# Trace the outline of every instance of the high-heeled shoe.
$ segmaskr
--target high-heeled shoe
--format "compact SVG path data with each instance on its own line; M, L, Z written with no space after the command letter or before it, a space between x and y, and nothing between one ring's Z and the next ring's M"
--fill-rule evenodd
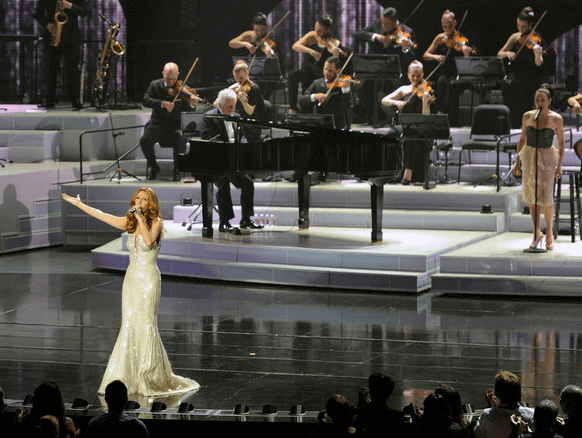
M546 239L546 250L553 250L554 248L554 241L552 237L552 240L550 240Z
M537 237L537 239L532 242L529 247L530 249L534 249L537 248L538 244L541 246L543 239L544 235L540 230L540 232Z

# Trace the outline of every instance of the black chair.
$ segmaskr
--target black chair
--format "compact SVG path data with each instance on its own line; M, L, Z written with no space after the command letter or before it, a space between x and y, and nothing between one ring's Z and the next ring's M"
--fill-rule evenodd
M458 180L460 184L462 160L463 152L467 152L468 156L466 164L471 164L471 152L476 151L496 151L496 182L498 192L500 183L499 170L499 154L502 152L508 154L509 162L509 170L511 173L512 161L512 155L517 152L517 143L506 141L513 135L520 135L521 133L510 134L511 120L510 109L506 105L492 104L483 104L477 106L473 114L470 137L470 140L462 145L459 156L458 171Z
M580 237L582 241L582 209L580 197L580 179L582 171L582 140L578 140L573 147L577 156L581 161L581 165L580 169L564 169L562 173L562 178L555 180L555 206L554 229L554 236L558 235L560 222L564 222L568 221L570 225L571 242L575 243L576 233L575 225L577 220L580 228ZM561 198L561 187L564 177L568 177L569 189L569 196L570 218L560 220Z

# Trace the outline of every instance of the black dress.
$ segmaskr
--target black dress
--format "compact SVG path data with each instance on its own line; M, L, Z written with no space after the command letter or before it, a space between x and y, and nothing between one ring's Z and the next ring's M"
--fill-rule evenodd
M422 140L411 140L405 139L403 143L403 161L404 169L412 169L412 177L411 182L424 182L425 176L425 158L424 156L425 150L429 145L430 141ZM416 95L411 96L408 93L403 99L404 101L408 100L408 102L401 111L402 113L411 114L422 114L422 108L423 104L422 99Z

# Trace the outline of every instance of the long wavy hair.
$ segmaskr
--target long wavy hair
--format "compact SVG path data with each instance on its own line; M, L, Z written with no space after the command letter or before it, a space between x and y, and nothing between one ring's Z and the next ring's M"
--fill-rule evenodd
M135 200L139 192L145 192L148 196L148 206L146 211L141 211L146 223L148 230L152 227L153 223L159 219L162 220L158 198L154 190L148 187L140 187L134 194L129 203L131 208L133 208L135 204ZM126 231L131 234L135 232L138 223L134 214L129 212L126 215L127 222ZM159 234L157 242L160 240L162 233Z

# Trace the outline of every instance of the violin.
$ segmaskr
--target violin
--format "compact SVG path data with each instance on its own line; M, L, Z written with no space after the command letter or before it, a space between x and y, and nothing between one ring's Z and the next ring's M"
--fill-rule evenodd
M353 79L348 75L344 76L341 76L337 78L338 79L327 84L328 88L342 88L344 83L346 81L354 85L361 85L361 81Z
M433 103L436 99L436 97L434 93L434 90L430 85L427 80L423 80L421 83L412 89L412 95L416 95L418 98L422 99L425 94L429 94L431 97L429 101L429 103Z
M524 34L518 39L518 43L532 50L536 45L540 45L541 47L542 40L540 36L536 35L534 31L533 31L528 34L529 35ZM543 51L544 55L546 52L544 49Z
M265 36L256 40L255 43L256 46L261 48L261 49L265 55L273 57L276 57L277 55L274 49L276 47L276 43L270 38L270 34L266 34Z
M177 80L174 86L170 87L168 91L171 97L175 97L179 92L179 97L185 101L190 102L191 97L192 95L199 96L195 89L187 86L183 86L182 80ZM200 102L207 106L213 105L205 99L200 99Z
M326 36L328 37L318 38L318 46L321 48L327 49L329 52L333 52L336 48L342 56L346 56L347 54L345 51L340 48L341 43L338 39L334 38L330 35Z
M398 25L390 34L386 35L387 39L384 42L384 46L387 47L393 42L396 42L396 44L401 45L407 40L412 48L417 48L417 44L410 39L411 35L403 29L401 25Z
M446 47L453 48L461 53L463 51L463 47L468 46L468 38L462 36L456 29L452 37L446 36ZM472 49L471 54L475 54L477 53L475 49Z

